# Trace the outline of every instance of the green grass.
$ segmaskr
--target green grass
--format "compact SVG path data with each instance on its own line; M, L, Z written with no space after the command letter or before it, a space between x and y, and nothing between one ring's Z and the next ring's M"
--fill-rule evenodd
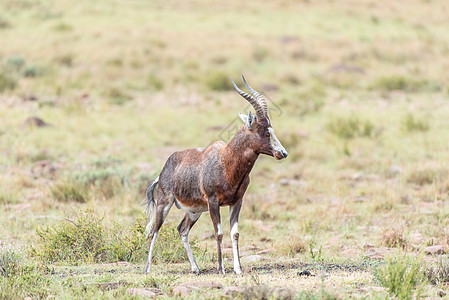
M382 286L388 288L389 292L400 299L409 299L413 297L420 298L423 285L426 281L422 260L416 257L400 255L396 258L387 260L386 265L378 267L375 271L374 276L376 280L380 282Z

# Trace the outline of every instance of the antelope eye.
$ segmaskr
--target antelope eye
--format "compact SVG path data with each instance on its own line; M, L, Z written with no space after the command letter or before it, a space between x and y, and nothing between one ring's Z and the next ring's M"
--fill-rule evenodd
M268 131L266 131L265 135L266 137L270 137L270 132Z

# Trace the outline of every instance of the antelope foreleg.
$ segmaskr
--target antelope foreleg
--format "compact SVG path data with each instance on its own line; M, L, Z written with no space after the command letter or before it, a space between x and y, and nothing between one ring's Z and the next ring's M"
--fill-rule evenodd
M238 239L239 241L238 222L238 218L242 203L242 200L238 201L235 205L230 207L230 226L231 230L230 232L232 244L233 251L234 269L234 270L236 274L240 274L242 273L240 261L239 256Z
M221 225L220 214L219 205L217 199L212 199L214 200L209 200L209 210L211 218L213 223L215 234L215 235L217 242L218 265L217 269L218 269L219 273L225 274L224 265L223 267L222 250L222 245L223 233Z

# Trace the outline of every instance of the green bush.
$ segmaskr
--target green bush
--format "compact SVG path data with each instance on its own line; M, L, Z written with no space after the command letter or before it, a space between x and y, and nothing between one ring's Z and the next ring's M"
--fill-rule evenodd
M75 220L67 219L53 227L48 226L37 230L37 233L40 238L41 245L32 252L34 255L47 262L66 261L70 263L75 263L82 262L87 263L108 261L108 254L107 235L102 224L103 219L95 215L92 209L87 209L86 211L80 212Z
M206 74L208 75L207 76L205 82L206 86L211 90L216 91L224 91L233 90L233 86L230 79L229 75L223 72L211 71Z
M377 137L380 133L380 129L375 127L375 126L371 121L367 120L362 120L357 117L354 116L347 118L342 117L334 119L327 123L326 127L328 131L339 137L343 139L352 139L358 137Z
M0 67L0 92L3 92L7 90L13 90L16 88L17 84L17 80L12 74L12 72L10 72Z
M109 243L110 256L113 261L126 261L139 263L143 263L147 256L148 244L145 237L146 217L142 217L137 220L135 224L128 228L116 221L113 222L113 226Z
M89 190L102 197L107 198L111 198L115 195L120 194L123 189L129 186L129 180L128 176L125 171L119 168L111 167L103 168L100 166L99 168L95 168L86 172L76 173L70 176L76 181L79 182L88 187L89 187Z
M402 126L405 131L409 132L422 131L420 132L428 131L430 127L429 122L428 120L424 119L419 119L411 114L407 114L403 119L402 122Z
M70 179L66 179L58 182L52 186L50 190L53 197L58 200L63 201L73 201L83 203L87 201L89 193L88 188L86 185L79 181L74 180Z
M131 100L131 97L127 92L122 89L118 87L113 87L111 88L105 92L105 95L107 99L111 104L122 105Z
M441 86L437 83L431 82L421 79L417 79L405 76L399 75L393 75L391 76L387 76L378 78L371 86L371 89L374 89L386 91L391 91L398 90L408 92L415 92L424 90L435 91L440 90Z
M145 236L146 219L142 216L131 226L125 226L116 221L109 224L104 222L103 218L99 218L91 208L79 213L75 219L67 219L53 226L36 230L41 242L32 250L32 254L45 262L63 261L72 264L125 261L141 263L146 261L149 243ZM153 257L153 262L157 263L166 262L170 263L184 262L188 259L178 233L176 226L169 222L164 224L159 232ZM197 245L197 240L191 242L192 251L197 253L202 251Z
M0 191L0 204L10 204L17 203L18 199L17 192L12 191L12 190L3 189L1 190Z
M423 285L426 281L422 260L418 258L407 255L398 255L397 257L388 259L386 264L380 266L374 270L374 278L393 295L394 295L400 299L412 299L412 296L416 296L414 298L418 299Z

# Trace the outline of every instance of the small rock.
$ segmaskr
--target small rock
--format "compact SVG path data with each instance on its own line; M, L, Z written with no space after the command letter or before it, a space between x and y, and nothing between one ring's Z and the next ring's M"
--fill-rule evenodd
M19 204L13 205L12 208L14 210L17 212L23 211L25 210L29 210L31 207L32 206L28 203L21 203Z
M374 248L374 245L369 243L365 243L367 244L364 244L363 248L366 250L369 249Z
M26 126L45 127L50 126L49 124L45 122L41 119L37 117L28 117L24 122L22 126Z
M145 297L156 297L161 294L163 294L164 293L160 290L156 288L129 288L125 291L129 294L136 297L138 296Z
M366 292L382 292L386 291L386 289L382 287L374 286L367 286L369 287L364 287L360 288L361 291Z
M345 256L353 257L357 257L359 254L360 253L358 249L346 249L344 250L343 250L342 254Z
M199 239L202 240L210 239L214 237L214 233L209 231L210 232L206 232L198 236Z
M188 296L191 292L193 290L189 288L184 286L177 286L173 288L173 293L174 295L178 295L184 297Z
M268 248L270 249L266 249L256 252L256 255L260 255L269 253L273 253L277 251L276 250L275 248Z
M116 289L122 285L124 284L120 282L102 282L95 285L102 290L109 290Z
M193 282L194 281L190 282L187 282L177 286L173 288L173 291L174 295L179 295L183 297L187 296L189 294L194 290L215 289L222 289L223 287L222 285L214 282L201 281L197 281Z
M420 232L416 232L410 235L411 243L415 245L420 245L424 242L424 238L422 234Z
M303 270L297 273L298 276L314 276L316 275L312 275L310 271L306 270Z
M223 289L223 294L226 296L232 297L236 297L244 292L244 289L240 287L236 286L228 286Z
M250 255L245 257L244 256L243 261L246 262L250 263L260 261L262 258L262 256L260 255Z
M442 245L436 245L432 246L429 246L425 248L424 247L424 252L429 255L438 255L447 253L447 248Z
M401 167L396 165L393 165L389 168L388 174L391 178L392 177L396 176L402 173L402 169Z
M365 256L374 259L383 259L386 254L390 251L388 248L384 247L379 247L381 248L371 248L366 251Z
M357 197L352 201L356 203L361 203L366 202L367 198L368 197L363 196L359 196Z

